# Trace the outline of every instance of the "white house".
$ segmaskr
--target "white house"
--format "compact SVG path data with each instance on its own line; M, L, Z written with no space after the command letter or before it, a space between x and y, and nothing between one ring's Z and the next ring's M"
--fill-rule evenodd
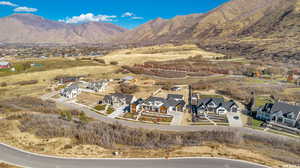
M80 88L77 84L71 84L71 85L61 90L61 96L63 96L69 99L72 98L76 97L77 96L81 93L81 89Z

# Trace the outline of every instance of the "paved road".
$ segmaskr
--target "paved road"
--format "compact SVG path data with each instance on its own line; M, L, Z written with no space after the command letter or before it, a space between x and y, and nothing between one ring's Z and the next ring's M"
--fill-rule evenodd
M119 167L126 168L267 168L264 166L248 162L241 161L216 158L194 158L166 159L128 159L130 160L122 159L81 159L63 158L53 157L42 155L38 155L30 153L25 152L5 145L0 143L0 160L5 161L4 162L24 167L37 168L121 168Z

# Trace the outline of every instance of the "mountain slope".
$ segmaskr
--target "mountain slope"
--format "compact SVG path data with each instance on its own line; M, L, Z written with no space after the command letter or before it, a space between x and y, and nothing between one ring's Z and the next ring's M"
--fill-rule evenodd
M105 42L114 36L118 35L126 30L124 29L109 23L105 23L93 22L84 24L76 25L62 23L49 20L42 18L42 17L30 14L17 14L0 19L0 42L21 43L101 43Z
M244 55L256 57L264 56L279 57L286 57L283 59L291 58L300 59L299 53L300 53L299 44L300 40L299 29L300 31L299 0L232 0L205 14L199 14L176 17L170 20L158 19L149 22L133 30L124 33L114 42L132 43L139 44L175 42L185 43L190 42L197 43L202 47L215 51L231 54Z

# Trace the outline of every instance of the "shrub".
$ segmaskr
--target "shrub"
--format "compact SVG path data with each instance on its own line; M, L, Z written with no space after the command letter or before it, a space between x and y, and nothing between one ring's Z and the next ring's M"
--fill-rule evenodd
M14 84L21 85L23 86L24 85L31 85L39 83L38 82L38 80L31 80L27 81L21 81Z
M97 111L102 111L105 110L106 106L106 105L97 105L97 107L96 105L94 109L99 110Z
M106 64L105 60L103 59L93 59L99 63L104 64Z
M138 91L139 89L137 85L132 85L124 83L120 85L118 89L119 92L125 94L132 94Z
M2 82L0 85L2 87L6 87L7 85L7 83L6 82Z
M116 61L111 61L110 64L113 65L118 65L120 63Z
M88 118L83 111L81 114L80 112L79 118L80 122L84 124L88 123Z

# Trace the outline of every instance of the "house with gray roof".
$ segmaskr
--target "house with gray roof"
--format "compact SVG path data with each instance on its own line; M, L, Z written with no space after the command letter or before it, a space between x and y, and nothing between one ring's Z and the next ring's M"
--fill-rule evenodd
M184 100L182 95L169 94L165 100L165 98L157 97L151 97L145 100L142 104L142 111L145 112L155 112L165 114L172 112L182 112L185 110L185 106L186 104Z
M102 103L103 104L110 105L116 108L122 107L126 106L124 107L128 107L137 99L132 95L125 94L119 93L113 93L115 94L106 95L103 100Z
M92 90L96 92L101 92L105 91L106 88L108 84L108 81L106 80L101 80L103 81L93 82L88 83L87 88L88 89Z
M256 118L261 120L269 122L273 122L291 127L295 127L300 128L300 106L293 105L282 102L279 102L275 103L268 103L261 107L257 110Z
M68 99L73 98L79 95L81 91L80 87L76 84L72 84L66 87L67 88L62 89L60 93L61 95L62 96L68 98Z
M236 103L235 101L231 100L227 102L222 98L203 98L205 99L200 99L196 107L196 112L199 113L210 112L214 112L219 115L224 115L229 112L237 112L239 111L239 107Z

